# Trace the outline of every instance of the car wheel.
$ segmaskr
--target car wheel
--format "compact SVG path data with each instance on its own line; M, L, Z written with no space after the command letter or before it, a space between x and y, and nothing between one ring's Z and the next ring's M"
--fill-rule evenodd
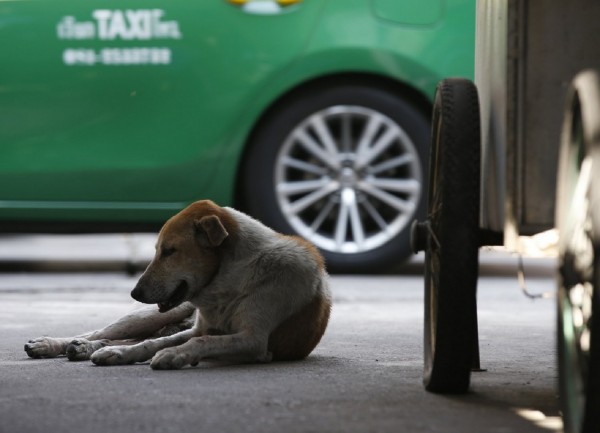
M425 247L424 384L428 391L442 393L465 393L469 387L471 369L477 352L477 317L476 294L478 271L479 230L480 136L478 95L474 83L463 79L446 79L438 85L434 102L427 221L423 224L416 224L413 236L413 245Z
M271 113L254 134L242 172L242 189L246 210L266 224L281 232L299 235L315 244L323 254L331 272L374 272L403 261L410 255L409 235L411 222L423 209L423 161L427 160L429 132L429 119L407 101L392 92L361 85L338 85L333 87L315 88L294 98Z
M587 72L577 76L569 94L562 138L559 162L556 221L560 232L558 292L558 352L560 397L563 415L564 430L568 433L588 433L600 431L600 320L593 318L600 313L600 214L598 206L600 202L600 132L600 80L595 73Z

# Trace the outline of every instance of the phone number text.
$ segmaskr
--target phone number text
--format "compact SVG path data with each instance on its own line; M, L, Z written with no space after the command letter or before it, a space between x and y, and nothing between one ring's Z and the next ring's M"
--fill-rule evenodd
M74 66L80 65L84 66L105 65L171 65L172 55L170 48L142 47L135 48L104 48L99 50L76 48L71 48L63 50L63 62L65 65Z

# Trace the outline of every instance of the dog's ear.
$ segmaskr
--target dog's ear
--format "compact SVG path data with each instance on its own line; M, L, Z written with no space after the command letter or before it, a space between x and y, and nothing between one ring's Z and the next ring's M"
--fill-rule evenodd
M215 247L221 245L224 240L226 239L229 234L218 217L214 215L200 217L194 221L196 229L197 237L202 245L208 247Z

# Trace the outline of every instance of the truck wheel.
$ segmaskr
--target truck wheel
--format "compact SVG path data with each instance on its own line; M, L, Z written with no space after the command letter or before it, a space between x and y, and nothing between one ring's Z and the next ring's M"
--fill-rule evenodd
M559 386L565 433L596 433L600 431L600 321L598 317L600 313L600 81L596 73L588 71L577 75L568 95L560 152L558 177L556 222L560 233L558 287L558 344Z
M478 94L474 83L464 79L446 79L438 85L433 109L432 134L427 221L421 225L421 237L425 239L425 285L424 386L429 391L443 393L464 393L469 389L470 374L477 347L477 321L476 290L478 274L480 179L480 131Z

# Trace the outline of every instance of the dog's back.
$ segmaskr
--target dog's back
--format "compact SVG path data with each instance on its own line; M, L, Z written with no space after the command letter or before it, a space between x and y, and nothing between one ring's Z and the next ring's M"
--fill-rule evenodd
M312 244L299 237L280 235L243 213L227 208L244 229L240 231L251 238L238 240L247 247L255 249L252 265L254 269L254 277L264 285L271 286L271 290L277 293L274 297L280 298L283 294L285 305L285 316L269 336L268 351L272 353L273 360L295 360L305 358L317 346L327 327L331 308L331 296L327 282L327 274L322 256Z

